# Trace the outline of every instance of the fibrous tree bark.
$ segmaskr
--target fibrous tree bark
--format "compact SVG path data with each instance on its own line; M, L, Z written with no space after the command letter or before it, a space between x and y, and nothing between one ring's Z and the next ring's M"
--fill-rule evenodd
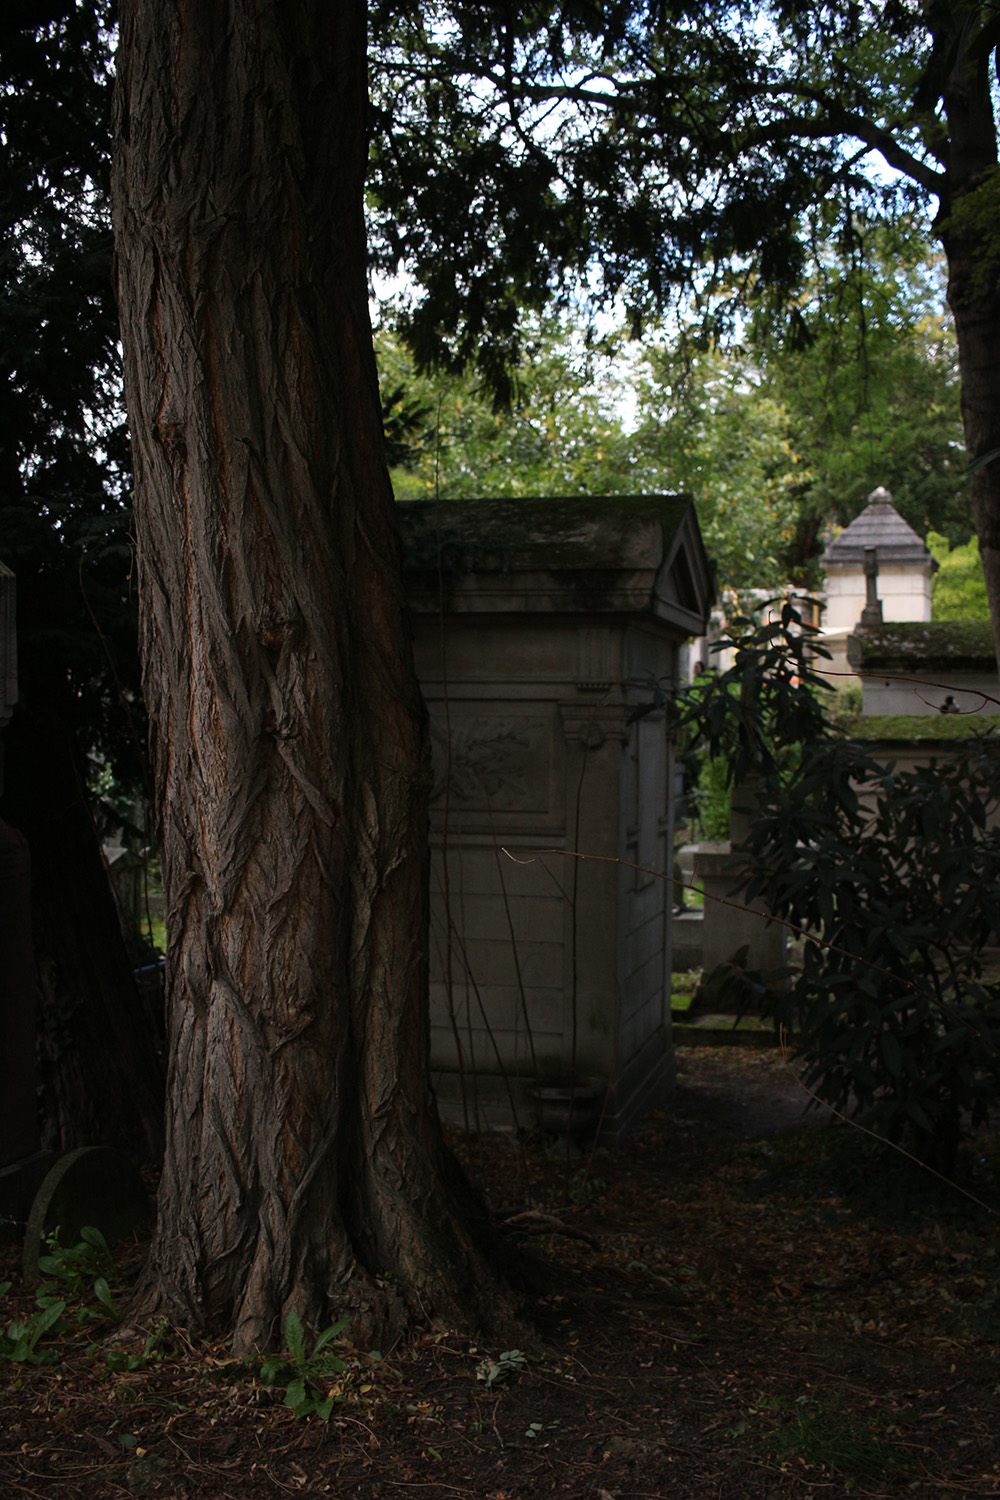
M346 1310L371 1332L416 1311L466 1317L496 1291L469 1227L472 1200L449 1173L427 1079L426 980L428 750L425 720L407 638L367 302L363 206L366 142L365 10L359 0L234 0L211 6L180 0L124 0L121 19L114 184L117 279L135 471L144 689L149 711L167 906L169 1064L166 1155L145 1299L186 1324L229 1326L240 1351L272 1340L291 1309L313 1324Z
M969 22L958 7L941 6L935 9L944 41L951 43L950 65L940 91L951 138L943 157L937 225L948 262L948 302L954 318L961 379L963 424L970 470L969 483L995 641L1000 661L1000 357L1000 235L996 226L1000 205L1000 179L990 53L971 53L961 45L960 25Z

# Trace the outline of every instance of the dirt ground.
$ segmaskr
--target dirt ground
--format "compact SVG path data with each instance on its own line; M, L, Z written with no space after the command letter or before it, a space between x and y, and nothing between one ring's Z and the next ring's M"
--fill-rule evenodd
M677 1086L668 1112L676 1123L696 1130L714 1141L740 1141L795 1129L808 1129L833 1123L832 1113L802 1087L797 1071L768 1048L755 1055L741 1046L680 1048Z
M166 1331L149 1360L129 1344L137 1368L109 1370L106 1338L88 1353L84 1337L60 1347L55 1364L0 1367L0 1500L25 1495L57 1500L147 1495L179 1500L263 1500L282 1495L574 1500L731 1500L856 1496L1000 1496L1000 1277L993 1215L1000 1152L993 1138L964 1149L962 1186L986 1206L874 1154L859 1132L802 1113L807 1100L791 1071L773 1051L683 1049L677 1096L619 1149L568 1159L557 1141L459 1146L494 1209L499 1235L517 1214L552 1273L547 1291L524 1306L532 1331L522 1350L504 1350L449 1330L429 1329L379 1359L339 1346L344 1368L319 1379L315 1393L335 1398L327 1420L296 1417L285 1404L287 1381L263 1385L260 1369ZM19 1295L16 1285L5 1301L5 1324Z

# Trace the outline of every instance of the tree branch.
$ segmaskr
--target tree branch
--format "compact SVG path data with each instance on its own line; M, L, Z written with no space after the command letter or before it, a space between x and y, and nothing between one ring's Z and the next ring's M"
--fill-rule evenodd
M825 114L819 117L808 117L789 112L759 129L752 137L742 138L741 145L751 138L753 144L788 139L797 135L810 139L831 139L843 135L851 136L881 153L886 163L930 192L938 193L944 188L945 174L928 165L902 145L894 135L892 126L881 126L866 116L846 109L821 90L798 85L792 90L778 83L763 87L762 92L778 98L790 95L817 105Z

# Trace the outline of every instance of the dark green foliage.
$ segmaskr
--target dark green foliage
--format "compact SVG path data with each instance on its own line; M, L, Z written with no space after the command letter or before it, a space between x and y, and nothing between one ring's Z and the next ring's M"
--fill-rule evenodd
M725 672L702 673L686 697L681 720L689 739L711 756L727 756L731 776L738 784L762 778L766 784L780 779L781 768L796 747L826 735L827 727L822 698L830 692L814 661L830 659L818 642L818 630L807 624L795 598L778 598L762 606L759 621L742 615L731 622L731 633L719 644L733 648L734 664Z
M780 1019L798 1020L811 1064L807 1081L835 1108L857 1112L892 1142L910 1138L922 1160L950 1173L961 1136L985 1120L1000 1083L1000 987L982 983L982 952L1000 930L1000 831L988 824L997 812L1000 783L1000 742L989 737L959 750L933 767L904 773L876 762L858 746L830 739L803 747L802 760L786 787L772 794L767 812L753 831L753 854L760 870L750 889L764 892L774 912L808 930L801 974L776 1010Z
M116 1270L103 1234L93 1227L84 1227L76 1247L60 1247L57 1231L47 1242L49 1252L38 1260L39 1268L47 1278L38 1288L36 1294L37 1312L9 1324L5 1332L0 1329L0 1363L40 1365L55 1362L59 1357L59 1350L41 1342L47 1338L58 1339L95 1323L118 1322L108 1278ZM11 1289L11 1281L0 1282L0 1299Z
M382 397L382 415L386 452L386 460L390 467L411 465L418 460L426 444L433 441L433 428L434 410L432 404L409 393L404 383L396 382L391 389L384 391Z
M640 347L621 328L595 339L581 312L522 320L523 363L515 373L511 407L498 413L474 372L417 374L410 349L382 328L376 338L389 450L397 499L511 494L686 493L696 502L701 533L726 589L778 588L790 576L801 581L815 575L828 523L852 520L878 482L888 486L900 511L922 535L930 520L962 538L970 531L954 337L948 324L940 262L913 224L877 234L863 258L844 259L834 233L809 235L810 267L803 295L816 334L803 350L788 349L780 317L758 311L743 327L741 344L703 345L695 329L649 324ZM402 393L421 416L424 433L402 450L392 441Z
M762 894L769 908L805 937L801 969L770 1007L776 1019L801 1030L809 1087L838 1110L858 1116L883 1138L908 1143L922 1161L950 1174L961 1137L986 1119L1000 1085L1000 985L983 982L983 952L1000 930L1000 741L989 734L961 745L931 768L905 772L876 761L860 743L838 739L827 730L793 613L788 610L778 631L757 630L742 639L733 671L719 676L708 696L690 709L712 749L729 748L738 780L756 777L760 813L749 838L749 896ZM782 763L777 747L795 742L798 754Z
M116 1270L105 1236L94 1226L83 1226L76 1246L66 1247L59 1245L58 1231L47 1240L48 1253L39 1258L38 1267L47 1280L39 1287L36 1300L44 1307L53 1296L65 1298L66 1302L84 1304L92 1294L96 1305L87 1307L78 1314L78 1322L83 1323L105 1318L115 1321L117 1317L108 1281Z
M897 15L897 26L860 26L853 7L716 7L698 0L668 8L635 0L610 5L584 0L560 8L496 6L457 0L421 5L393 2L372 5L374 130L370 204L377 264L392 272L405 263L420 290L403 309L402 326L420 367L435 362L456 370L472 359L501 401L510 396L509 367L518 361L523 314L556 303L621 299L634 332L679 292L695 298L705 337L731 326L732 302L767 292L783 303L800 282L810 251L801 225L813 205L835 204L847 225L864 204L910 205L934 183L936 165L906 104L906 90L917 85L928 40L922 22ZM915 189L873 182L844 139L880 130L897 168L914 178ZM802 342L811 336L800 311L790 331Z
M0 558L17 574L20 710L9 733L16 737L26 716L42 712L71 738L78 768L85 772L90 751L111 759L121 780L134 787L142 784L145 730L138 685L130 484L117 352L118 324L111 279L112 243L107 194L110 141L111 46L115 7L107 0L59 0L6 7L0 26L0 508ZM18 785L16 757L12 759L7 816L16 823L28 788Z
M870 490L884 484L904 519L922 536L933 526L955 541L966 541L972 526L961 425L957 350L951 322L945 310L944 258L930 249L920 220L870 221L855 213L848 235L838 235L830 207L823 205L802 228L809 245L809 272L791 315L776 306L768 295L751 321L749 339L767 386L783 402L790 445L796 456L800 482L797 536L786 554L793 576L809 576L821 551L828 522L846 525L864 509ZM799 318L810 335L803 348L793 347Z
M36 1365L51 1362L56 1358L54 1351L37 1347L44 1336L59 1324L66 1307L66 1303L58 1298L40 1305L38 1313L33 1314L25 1321L19 1319L11 1322L5 1331L0 1330L0 1363ZM2 1282L0 1286L0 1296L4 1296L11 1286L11 1282Z
M108 191L114 0L28 0L4 8L0 17L0 520L0 558L17 576L19 705L5 733L1 817L24 833L31 847L33 920L43 1033L57 1020L67 1045L44 1059L43 1139L63 1149L99 1139L155 1153L161 1126L161 1070L147 1016L140 1008L99 849L101 824L123 824L122 807L95 804L95 771L131 802L146 790L145 717L139 685L135 569L131 536L131 485L120 383Z
M721 757L704 757L699 767L696 783L689 794L696 821L698 839L710 841L725 841L729 836L730 827L731 795L728 763Z

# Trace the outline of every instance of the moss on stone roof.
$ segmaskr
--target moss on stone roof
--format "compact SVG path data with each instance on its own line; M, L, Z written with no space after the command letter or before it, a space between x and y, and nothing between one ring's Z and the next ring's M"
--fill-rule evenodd
M860 714L836 718L836 732L845 739L891 743L948 742L971 739L989 733L996 734L999 727L996 716L927 714L923 715L896 715L888 716Z
M931 621L923 622L887 623L881 626L859 628L849 640L849 652L852 663L869 670L896 670L912 671L918 666L923 670L958 669L993 672L996 668L996 655L990 624L978 622Z
M504 573L518 571L617 571L658 564L692 503L685 496L627 495L623 496L513 497L440 501L405 501L396 507L403 548L404 573L411 575L441 567L445 573ZM652 527L657 527L658 558L651 557Z

